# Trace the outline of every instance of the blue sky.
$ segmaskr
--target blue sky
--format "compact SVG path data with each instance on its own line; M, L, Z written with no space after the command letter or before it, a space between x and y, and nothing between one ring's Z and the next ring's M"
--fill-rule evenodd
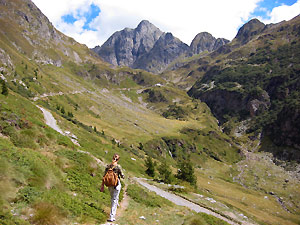
M56 28L67 35L72 37L77 41L91 47L103 44L113 33L126 27L135 28L141 20L148 20L164 32L170 32L184 42L190 44L193 38L200 32L208 32L217 38L223 37L232 40L241 26L252 18L257 18L266 24L280 22L283 20L289 20L300 14L300 0L183 0L99 0L53 0L49 1L41 0L32 0L48 18Z
M83 13L81 13L79 9L74 12L73 13L64 15L61 17L63 21L69 24L73 24L78 20L82 18L84 18L85 22L83 26L84 31L85 30L89 30L96 31L96 28L90 26L90 24L101 12L100 8L96 5L92 3L87 11Z
M270 19L270 17L268 14L268 12L271 12L273 8L283 5L291 6L297 2L297 0L264 0L260 2L259 1L258 6L252 14L255 17L260 17L266 19ZM300 9L299 10L300 12Z

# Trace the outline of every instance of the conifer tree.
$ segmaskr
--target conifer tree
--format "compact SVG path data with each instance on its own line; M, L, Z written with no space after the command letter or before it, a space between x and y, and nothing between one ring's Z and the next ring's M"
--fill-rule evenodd
M145 173L151 177L154 177L155 175L155 164L153 162L151 157L149 156L148 156L145 162L145 164L146 168L147 168L145 172L147 172Z
M177 178L182 179L180 180L186 181L193 185L196 185L197 179L196 181L196 177L194 173L194 168L192 164L191 163L190 158L189 158L185 160L181 160L178 165L179 167L177 175Z
M160 164L160 165L158 169L160 176L160 177L164 183L171 183L173 179L173 176L170 168L169 165L168 166L165 160Z

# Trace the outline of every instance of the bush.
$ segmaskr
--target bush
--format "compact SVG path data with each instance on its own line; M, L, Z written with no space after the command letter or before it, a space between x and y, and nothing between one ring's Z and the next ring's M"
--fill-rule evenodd
M166 118L182 119L186 117L187 113L183 108L183 107L175 105L170 105L167 111L165 111L162 115Z
M41 202L36 204L35 203L34 209L36 210L34 215L31 221L35 224L47 225L51 225L55 224L56 225L63 224L63 220L65 216L62 212L64 212L63 211L52 204L45 202Z
M7 96L8 94L8 89L5 81L3 80L1 80L2 89L1 94Z
M16 147L20 147L27 148L36 149L37 147L37 145L34 140L32 136L33 132L32 134L31 131L25 130L26 131L22 131L19 133L15 133L15 134L11 136L11 140Z

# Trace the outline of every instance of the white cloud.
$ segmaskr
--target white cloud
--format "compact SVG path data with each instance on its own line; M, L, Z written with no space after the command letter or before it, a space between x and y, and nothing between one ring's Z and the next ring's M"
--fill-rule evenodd
M189 44L198 32L206 31L217 37L223 37L231 40L236 34L239 27L247 21L261 0L249 0L245 1L237 0L173 0L125 0L54 0L50 1L40 0L33 0L34 2L57 28L66 34L73 37L78 41L86 44L90 47L102 44L113 33L126 27L135 28L142 19L148 20L163 31L172 33L186 43ZM74 13L78 10L81 12L87 11L89 6L93 3L101 9L100 15L89 25L97 31L88 31L83 29L84 19L83 17L76 23L72 25L68 24L61 20L61 16ZM271 17L275 19L285 10L281 8L280 10L274 9L271 13Z
M266 23L276 23L280 22L284 20L289 20L300 14L300 0L297 1L297 2L290 6L284 5L279 6L272 9L272 11L267 15L271 18L263 21Z

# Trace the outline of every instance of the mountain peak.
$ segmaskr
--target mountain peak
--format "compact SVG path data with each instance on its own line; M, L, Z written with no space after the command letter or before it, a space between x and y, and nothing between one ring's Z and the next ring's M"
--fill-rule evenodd
M197 34L191 43L190 47L192 52L192 54L198 54L204 51L206 51L210 52L215 50L219 47L229 42L228 40L224 39L217 39L207 32L202 32Z
M127 66L131 67L137 59L146 53L150 51L156 42L160 37L164 33L155 26L147 20L142 20L135 29L127 28L115 33L100 47L94 48L94 51L102 57L106 61L114 65L119 66Z
M138 27L149 26L155 26L147 20L143 20L138 24L137 29Z
M260 33L265 28L265 24L260 21L257 19L252 19L241 27L238 32L235 38L236 39L242 44L245 44L251 40L253 36L254 36Z

